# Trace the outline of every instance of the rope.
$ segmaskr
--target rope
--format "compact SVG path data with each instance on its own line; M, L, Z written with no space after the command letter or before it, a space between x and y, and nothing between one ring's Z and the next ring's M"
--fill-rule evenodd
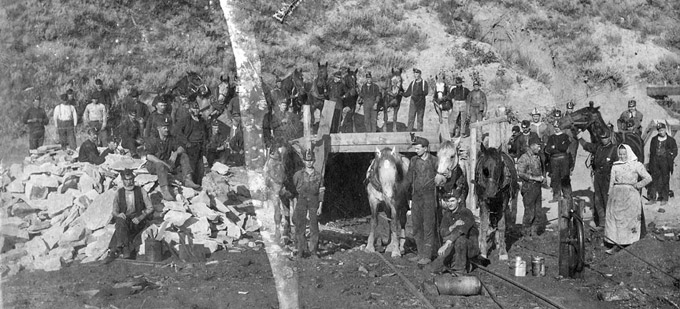
M435 309L435 308L415 286L404 276L398 270L395 266L386 259L383 255L378 252L375 252L392 270L394 272L400 277L405 284L409 291L421 301L426 308Z

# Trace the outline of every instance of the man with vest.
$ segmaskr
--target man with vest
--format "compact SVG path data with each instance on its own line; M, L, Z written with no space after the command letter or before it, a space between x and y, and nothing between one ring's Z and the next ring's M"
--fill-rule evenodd
M63 100L60 104L55 107L53 117L53 121L57 127L57 131L62 150L66 150L67 144L69 149L74 150L77 148L76 142L75 131L78 121L78 115L75 107L69 104L68 94L63 94L59 97Z
M473 83L473 89L468 95L466 100L467 108L467 113L470 118L470 123L475 123L475 122L483 120L484 116L484 113L487 109L487 99L485 94L480 88L481 84L479 80L475 80Z
M643 114L639 111L637 111L636 106L636 100L628 100L628 109L621 114L617 122L617 124L619 131L623 131L627 130L627 124L629 120L632 120L634 124L634 132L641 136L642 132L642 127L641 123L643 119Z
M378 108L377 103L380 98L380 90L377 84L373 83L372 76L369 71L366 75L366 81L361 87L359 94L360 102L363 106L364 112L364 123L366 130L366 132L373 133L377 131L377 120ZM388 111L384 111L385 113Z
M106 106L100 102L100 98L98 94L94 94L91 98L91 102L85 108L83 115L83 121L88 127L92 127L97 129L99 136L99 140L97 146L102 146L108 144L108 129L107 125L108 119L108 110Z
M192 181L196 184L201 184L204 170L203 158L205 147L205 143L208 139L209 133L209 128L207 123L200 114L198 102L192 101L190 107L190 116L181 120L176 124L174 134L177 137L185 151L183 152L188 156L192 172Z
M121 255L126 259L132 258L136 250L134 241L138 234L144 230L147 217L155 211L147 192L140 186L135 185L133 171L129 169L124 169L120 174L123 183L123 187L118 189L113 201L113 208L112 212L115 229L114 233L109 244L109 253L107 257L104 261L104 264L108 264Z
M601 139L601 143L590 143L585 141L582 137L582 131L577 134L577 138L583 149L593 154L591 167L594 175L593 185L594 189L593 206L593 221L590 225L596 225L600 228L604 227L605 223L606 205L607 205L611 170L613 164L619 155L616 153L617 145L612 142L609 130L605 130L597 138Z
M434 180L437 173L437 158L429 152L429 141L422 137L415 137L412 144L415 148L416 155L411 158L407 175L405 181L412 191L412 196L411 213L413 225L413 232L417 247L417 256L409 260L422 265L429 264L438 246L437 225L436 219L437 207L435 182Z
M449 96L452 102L452 108L449 117L449 126L454 138L469 134L465 124L468 117L467 99L470 93L469 89L463 86L463 79L460 77L455 77L455 85L449 89Z
M41 97L38 95L34 97L32 105L24 114L22 119L24 124L28 125L29 129L29 150L35 150L39 147L43 145L44 141L45 131L45 127L49 121L44 109L41 105Z
M553 203L558 201L561 196L569 200L572 196L570 173L571 159L568 151L571 144L572 144L571 139L567 134L563 133L555 119L554 128L555 133L549 137L545 148L545 152L550 161L550 169L551 185L553 193L553 199L548 202Z
M649 170L653 180L649 187L648 194L649 201L647 205L653 205L657 199L661 201L661 206L665 206L669 198L669 184L670 176L673 172L674 160L678 153L678 148L675 140L667 132L667 126L663 123L659 122L657 125L658 134L652 138L650 146L650 153Z
M407 131L414 131L414 123L417 118L417 131L423 131L423 123L426 101L426 97L429 91L429 87L426 81L421 78L422 71L416 68L413 69L415 79L410 83L407 89L404 93L403 97L411 97L409 108Z

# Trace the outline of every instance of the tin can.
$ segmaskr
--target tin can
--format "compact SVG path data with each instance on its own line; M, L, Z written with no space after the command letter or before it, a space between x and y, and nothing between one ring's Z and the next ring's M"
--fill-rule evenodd
M539 256L534 256L536 257L532 257L531 265L532 267L532 275L535 276L545 276L545 271L544 258Z
M518 277L522 277L526 275L526 261L523 261L521 257L517 256L515 260L514 267L514 276Z

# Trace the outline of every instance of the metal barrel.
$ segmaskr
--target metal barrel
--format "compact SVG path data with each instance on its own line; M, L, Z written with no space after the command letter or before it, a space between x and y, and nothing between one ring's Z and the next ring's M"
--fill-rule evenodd
M471 276L462 276L454 277L450 275L440 275L434 278L434 282L440 295L451 295L464 296L479 295L481 292L481 283L477 277Z

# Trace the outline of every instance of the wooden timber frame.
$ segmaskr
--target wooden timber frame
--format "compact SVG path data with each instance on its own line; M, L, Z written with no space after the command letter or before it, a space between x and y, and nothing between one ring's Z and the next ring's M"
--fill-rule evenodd
M467 199L467 207L473 210L478 208L478 203L472 178L474 174L481 143L484 141L482 128L486 128L488 134L487 145L494 148L507 152L507 143L510 133L508 129L509 125L507 116L500 116L470 124L470 142L469 155L466 163L460 162L464 165L469 187L469 193ZM514 199L513 203L517 203Z

